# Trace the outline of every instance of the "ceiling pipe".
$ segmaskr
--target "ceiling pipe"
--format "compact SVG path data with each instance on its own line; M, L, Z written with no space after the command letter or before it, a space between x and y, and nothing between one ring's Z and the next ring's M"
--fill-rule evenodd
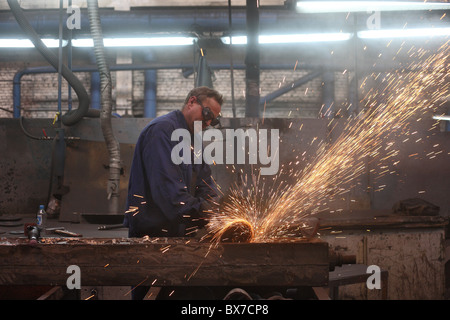
M157 115L157 71L150 69L148 70L144 70L144 112L143 116L146 118L155 118Z
M228 8L214 7L212 8L164 9L159 8L141 9L135 9L128 11L115 11L111 9L101 9L103 35L106 37L111 35L115 36L137 34L199 33L222 33L227 36L231 31L234 35L246 33L246 9L242 7L234 7L231 13L233 22L231 28L229 23L230 15ZM280 8L259 7L260 32L294 32L318 29L323 32L340 30L353 30L355 24L362 29L367 29L368 13L354 13L359 19L348 19L347 13L340 13L320 15L310 14L301 14L292 10ZM442 24L441 17L445 11L441 10L434 10L430 11L404 12L383 12L383 26L402 28L407 21L409 29L415 26L432 26L438 23ZM57 37L59 19L57 9L46 9L44 10L27 10L24 15L39 35ZM18 26L10 12L3 10L0 14L0 38L23 37L23 32ZM86 9L80 9L80 29L71 29L72 38L90 36L88 15Z
M228 9L217 8L212 9L175 9L167 10L155 8L151 9L124 11L116 11L109 9L100 9L102 17L102 27L104 36L111 35L129 35L135 33L170 33L215 32L230 31ZM58 28L58 15L56 10L28 10L24 14L38 33L42 35L56 35ZM262 26L272 29L285 26L302 25L308 20L311 24L314 20L306 17L303 21L298 21L299 14L286 10L273 10L260 10ZM0 12L0 36L4 34L10 37L19 36L23 33L14 23L9 12ZM233 22L233 32L246 31L246 8L233 8L232 16ZM88 15L85 9L80 10L80 29L71 29L73 38L83 36L90 36ZM124 25L121 21L126 21L126 28Z
M294 89L313 80L314 79L322 75L322 71L314 71L300 78L289 83L277 90L265 96L260 98L260 103L259 101L260 106L261 106Z

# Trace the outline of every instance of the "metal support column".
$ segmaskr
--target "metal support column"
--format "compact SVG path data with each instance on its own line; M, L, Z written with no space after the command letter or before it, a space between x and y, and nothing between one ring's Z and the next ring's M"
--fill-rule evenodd
M259 34L259 15L258 0L247 0L246 10L247 24L247 49L245 61L246 67L246 106L245 117L259 117L259 105L260 95L259 91L260 87L260 64L259 41L258 42Z

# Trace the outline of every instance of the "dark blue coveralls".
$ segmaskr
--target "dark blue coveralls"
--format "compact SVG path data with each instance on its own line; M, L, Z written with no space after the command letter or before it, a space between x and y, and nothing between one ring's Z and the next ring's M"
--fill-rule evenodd
M177 110L152 120L142 131L137 142L130 171L127 202L127 212L124 221L124 226L129 227L129 237L142 237L146 235L153 237L163 236L168 237L180 237L185 236L185 229L198 223L201 203L217 196L217 191L212 179L209 165L203 162L199 164L174 164L171 158L172 149L180 142L171 140L172 133L175 129L182 128L188 130L187 123L181 111ZM192 181L194 175L197 181ZM195 191L190 190L195 186Z
M172 149L180 142L171 140L172 132L180 128L189 130L183 114L179 109L153 120L143 129L137 141L130 171L126 212L123 225L129 228L129 237L142 237L147 235L151 237L181 237L190 232L192 226L202 224L202 220L199 220L202 202L217 196L217 191L212 181L210 167L207 163L197 164L174 164L171 158ZM142 299L150 287L137 287L132 291L133 299ZM192 183L193 176L196 176L196 182Z

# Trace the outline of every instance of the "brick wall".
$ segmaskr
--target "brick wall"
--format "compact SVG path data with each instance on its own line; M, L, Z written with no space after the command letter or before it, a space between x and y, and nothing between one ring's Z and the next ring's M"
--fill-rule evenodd
M21 83L22 83L21 98L22 114L27 117L53 118L58 110L58 75L53 73L49 74L35 74L23 75ZM62 110L68 110L68 84L66 80L62 78L61 87L61 100ZM87 91L89 92L90 84L90 73L76 73L77 76L84 85ZM78 108L78 99L74 90L72 88L72 108Z
M311 81L290 91L275 99L267 102L265 108L261 109L260 115L269 118L295 118L299 117L308 118L317 118L322 104L323 81L320 76ZM51 74L37 74L23 75L21 83L21 103L22 115L28 117L53 118L58 108L58 74ZM184 77L181 70L171 70L158 70L157 75L158 84L157 89L157 115L162 115L171 110L181 108L186 95L194 85L194 76ZM115 101L116 72L111 72L113 84L112 92L114 112L124 116L142 117L144 104L144 71L132 71L132 101L126 106L116 108ZM5 118L13 117L13 78L16 72L27 67L27 63L0 64L0 117ZM260 96L262 97L306 75L309 71L301 70L261 70L260 77ZM232 108L230 70L215 70L214 74L215 78L214 87L226 97L222 112L224 117L229 117L233 115ZM335 72L335 107L344 109L348 107L348 92L351 75L347 72ZM235 105L238 117L243 117L245 113L245 70L234 70L234 83ZM62 111L66 111L68 107L68 83L63 79L62 84ZM86 90L90 93L90 73L83 73L77 72L76 74L85 86ZM73 107L77 108L78 102L76 93L72 90Z
M7 64L1 64L0 67L0 118L13 118L13 79L16 72L21 69L25 67L25 63L9 63Z

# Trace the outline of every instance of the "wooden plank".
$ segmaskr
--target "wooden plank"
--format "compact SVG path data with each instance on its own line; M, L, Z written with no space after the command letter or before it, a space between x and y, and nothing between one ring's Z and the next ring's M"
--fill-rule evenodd
M31 285L65 285L71 273L67 273L67 268L71 265L79 266L81 274L81 285L113 285L117 286L128 285L187 286L207 285L212 286L256 286L260 285L271 286L323 286L327 284L329 268L329 255L327 243L316 239L293 242L271 243L222 244L212 248L210 243L200 243L192 239L172 238L139 240L133 239L69 239L59 240L46 238L46 242L31 247L26 241L10 240L4 242L0 241L0 284Z

